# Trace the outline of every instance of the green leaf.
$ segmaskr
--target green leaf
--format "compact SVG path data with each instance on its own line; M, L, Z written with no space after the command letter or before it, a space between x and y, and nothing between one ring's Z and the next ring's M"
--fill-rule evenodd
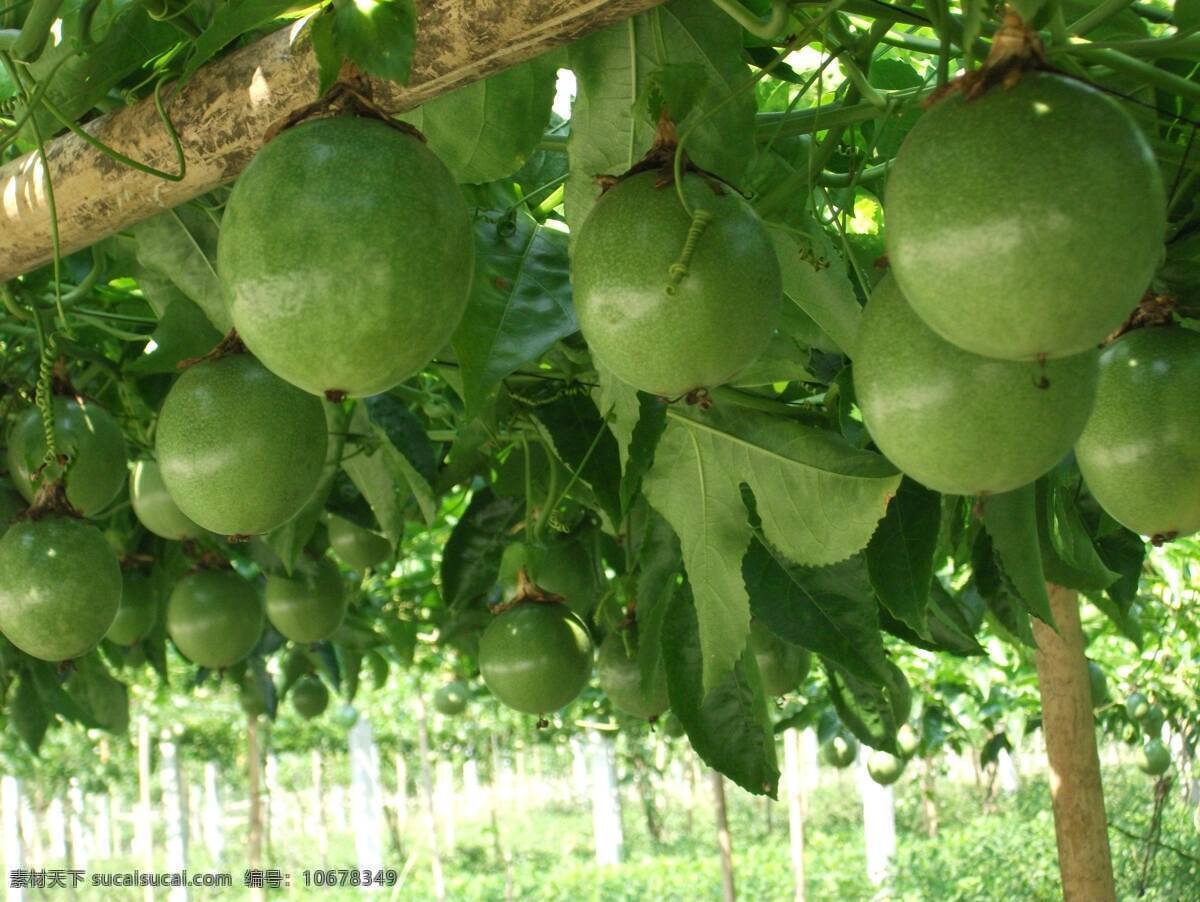
M111 676L97 654L92 653L75 660L75 670L67 683L67 692L89 713L92 720L101 728L115 734L127 733L129 722L128 696L126 686Z
M695 103L694 116L706 117L687 139L687 154L698 166L737 186L756 153L754 134L755 103L753 91L745 90L749 77L738 29L730 28L728 18L712 4L675 0L626 21L594 33L568 46L568 61L577 78L577 93L572 109L568 154L571 172L566 184L565 205L567 221L573 232L581 225L599 193L594 177L604 174L619 175L631 168L649 150L655 129L634 111L635 100L644 93L652 74L668 66L699 65L710 86Z
M143 221L131 230L137 242L137 259L141 265L167 279L201 308L213 326L223 335L231 329L232 323L226 308L222 286L216 272L216 253L219 225L207 213L185 204Z
M212 325L202 310L187 297L180 294L167 305L151 337L156 346L154 350L139 357L126 367L126 371L136 375L175 372L180 361L201 356L209 351L220 341L222 336Z
M476 269L466 313L451 340L461 371L467 417L474 417L492 399L500 382L524 364L535 362L559 340L579 330L571 303L566 235L562 231L538 223L525 209L519 209L499 223L482 218L476 225Z
M907 721L911 706L911 691L904 676L890 660L887 664L888 678L883 685L865 682L856 678L835 664L826 662L826 672L831 700L841 721L860 741L874 748L898 754L895 742L895 735L901 724Z
M370 506L383 532L395 546L404 530L404 507L410 492L414 496L423 517L428 524L437 516L437 500L430 485L407 457L395 447L384 428L370 420L367 404L357 404L348 425L349 434L368 437L359 450L345 456L341 465Z
M752 651L745 652L717 685L706 691L702 684L703 660L696 612L686 585L673 594L667 608L662 631L661 643L671 709L682 722L693 749L705 763L753 794L776 796L779 776L769 713Z
M684 123L709 87L709 75L704 66L697 63L681 63L661 66L650 72L641 88L635 107L636 112L650 127L657 127L661 116L665 114L676 126Z
M1175 0L1173 15L1174 22L1178 29L1185 30L1200 27L1200 0Z
M1119 574L1108 569L1098 554L1076 504L1077 492L1073 486L1064 486L1053 473L1037 482L1038 530L1046 579L1064 587L1088 591L1101 591L1118 579Z
M365 73L393 81L402 85L407 83L410 75L417 21L416 11L413 0L335 0L332 27L333 42L341 56L352 62Z
M523 504L519 499L494 495L488 488L474 493L469 506L454 528L444 547L441 566L441 588L447 606L455 608L468 604L489 591L496 583L503 551L508 543L508 532L523 511Z
M841 666L862 680L879 684L887 679L886 658L880 633L877 604L867 584L864 591L853 589L846 580L839 586L817 570L791 565L770 547L755 538L744 560L743 571L753 616L780 638L803 647Z
M1035 485L1031 484L1022 488L988 497L984 503L983 519L986 530L991 537L997 558L1020 598L1030 613L1049 625L1055 626L1049 605L1038 537Z
M656 448L666 427L667 404L661 399L639 391L637 395L638 417L628 444L628 451L620 486L620 510L624 513L630 511L641 493L643 480L653 463Z
M898 619L906 624L919 635L928 638L926 611L929 602L933 571L933 561L941 525L941 503L939 494L927 489L906 477L901 483L896 495L888 505L887 512L867 547L866 555L871 581L880 602Z
M536 149L547 127L556 88L556 65L553 57L543 56L514 66L488 78L474 82L435 99L400 117L423 132L431 150L443 161L459 183L479 184L505 178L517 172ZM526 190L541 187L529 184Z
M43 702L41 696L28 673L23 673L18 681L10 703L10 716L17 733L33 753L37 754L51 720L50 714Z
M752 491L766 539L792 562L809 565L829 564L845 559L866 545L901 478L892 465L879 455L854 449L834 434L750 410L714 411L687 414L674 410L668 412L669 423L643 485L649 501L669 521L681 540L685 567L694 592L704 654L706 688L712 688L724 677L741 653L749 628L749 601L742 575L742 561L752 536L740 490L744 482Z
M181 76L181 81L185 81L202 66L238 37L270 23L296 5L296 0L228 0L218 5L211 19L203 31L191 44L191 52Z
M636 611L639 634L638 660L643 686L651 685L655 671L661 659L661 636L664 617L681 569L681 554L677 537L663 518L651 510L638 553L637 607Z
M855 353L861 310L848 276L845 264L820 226L812 222L805 237L779 228L769 228L779 261L785 295L820 327L842 351L853 359Z
M1029 612L996 559L991 536L985 530L977 534L971 553L972 579L961 594L964 599L969 599L973 593L978 595L983 602L987 613L991 615L993 628L997 628L1014 643L1020 643L1035 649Z
M313 18L310 28L310 34L314 55L317 61L318 77L317 96L324 95L336 81L342 67L342 55L336 43L334 35L334 8L328 5L324 10Z
M531 409L531 414L555 454L572 475L578 473L581 481L591 488L593 493L612 523L620 523L622 511L619 497L621 477L616 442L596 408L587 397L567 396Z
M1133 611L1133 605L1137 598L1139 582L1147 548L1139 535L1123 528L1101 537L1097 542L1097 551L1106 566L1119 574L1119 578L1102 593L1092 593L1088 596L1113 622L1119 630L1140 648L1144 644L1141 626Z

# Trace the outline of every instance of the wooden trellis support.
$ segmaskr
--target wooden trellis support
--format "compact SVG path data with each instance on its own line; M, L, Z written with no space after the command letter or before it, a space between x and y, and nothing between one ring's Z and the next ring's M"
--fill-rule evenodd
M122 166L70 133L47 145L50 176L54 189L63 254L82 249L109 235L234 179L258 150L269 127L317 98L317 64L309 42L287 27L200 69L169 103L167 111L180 136L187 161L186 178L175 183ZM659 4L663 0L418 0L419 19L411 82L406 88L382 81L375 86L375 100L388 111L401 112ZM44 173L38 154L32 153L0 167L0 283L52 260L51 224L46 202ZM86 129L104 143L137 160L167 171L175 171L175 156L167 133L150 98L90 122Z

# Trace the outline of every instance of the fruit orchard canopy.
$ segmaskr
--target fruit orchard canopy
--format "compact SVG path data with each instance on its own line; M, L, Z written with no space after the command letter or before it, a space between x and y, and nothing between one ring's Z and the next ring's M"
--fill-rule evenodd
M285 28L199 70L176 94L164 89L165 109L181 141L187 168L181 179L171 181L123 166L71 133L46 146L49 175L55 194L62 254L71 253L168 208L179 205L235 178L258 150L268 129L317 98L317 61L307 38L298 38L298 28ZM376 100L390 111L401 112L659 4L660 0L429 0L420 5L411 81L404 88L383 80L375 83ZM46 169L35 151L0 168L0 282L12 278L52 260L51 226L45 189ZM176 171L175 152L151 97L137 104L102 117L85 126L95 138L135 160L169 172Z

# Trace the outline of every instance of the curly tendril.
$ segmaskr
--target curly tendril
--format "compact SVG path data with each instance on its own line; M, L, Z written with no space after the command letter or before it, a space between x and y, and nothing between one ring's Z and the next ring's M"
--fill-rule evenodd
M694 255L697 243L713 219L711 211L704 209L697 209L692 214L692 221L681 253L677 261L671 264L668 270L669 274L669 282L666 289L668 296L676 293L677 287L688 274L691 259Z
M45 338L41 349L35 402L41 416L46 452L43 466L56 466L59 458L56 437L53 403L53 371L57 353L57 333L51 333Z

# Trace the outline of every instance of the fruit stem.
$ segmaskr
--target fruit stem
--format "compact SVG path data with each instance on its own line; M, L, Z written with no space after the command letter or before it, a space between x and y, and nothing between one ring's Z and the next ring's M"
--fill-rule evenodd
M788 22L790 12L787 0L771 0L771 10L768 18L763 20L746 8L737 0L711 0L715 5L733 19L747 31L754 36L764 40L771 40L782 34Z

